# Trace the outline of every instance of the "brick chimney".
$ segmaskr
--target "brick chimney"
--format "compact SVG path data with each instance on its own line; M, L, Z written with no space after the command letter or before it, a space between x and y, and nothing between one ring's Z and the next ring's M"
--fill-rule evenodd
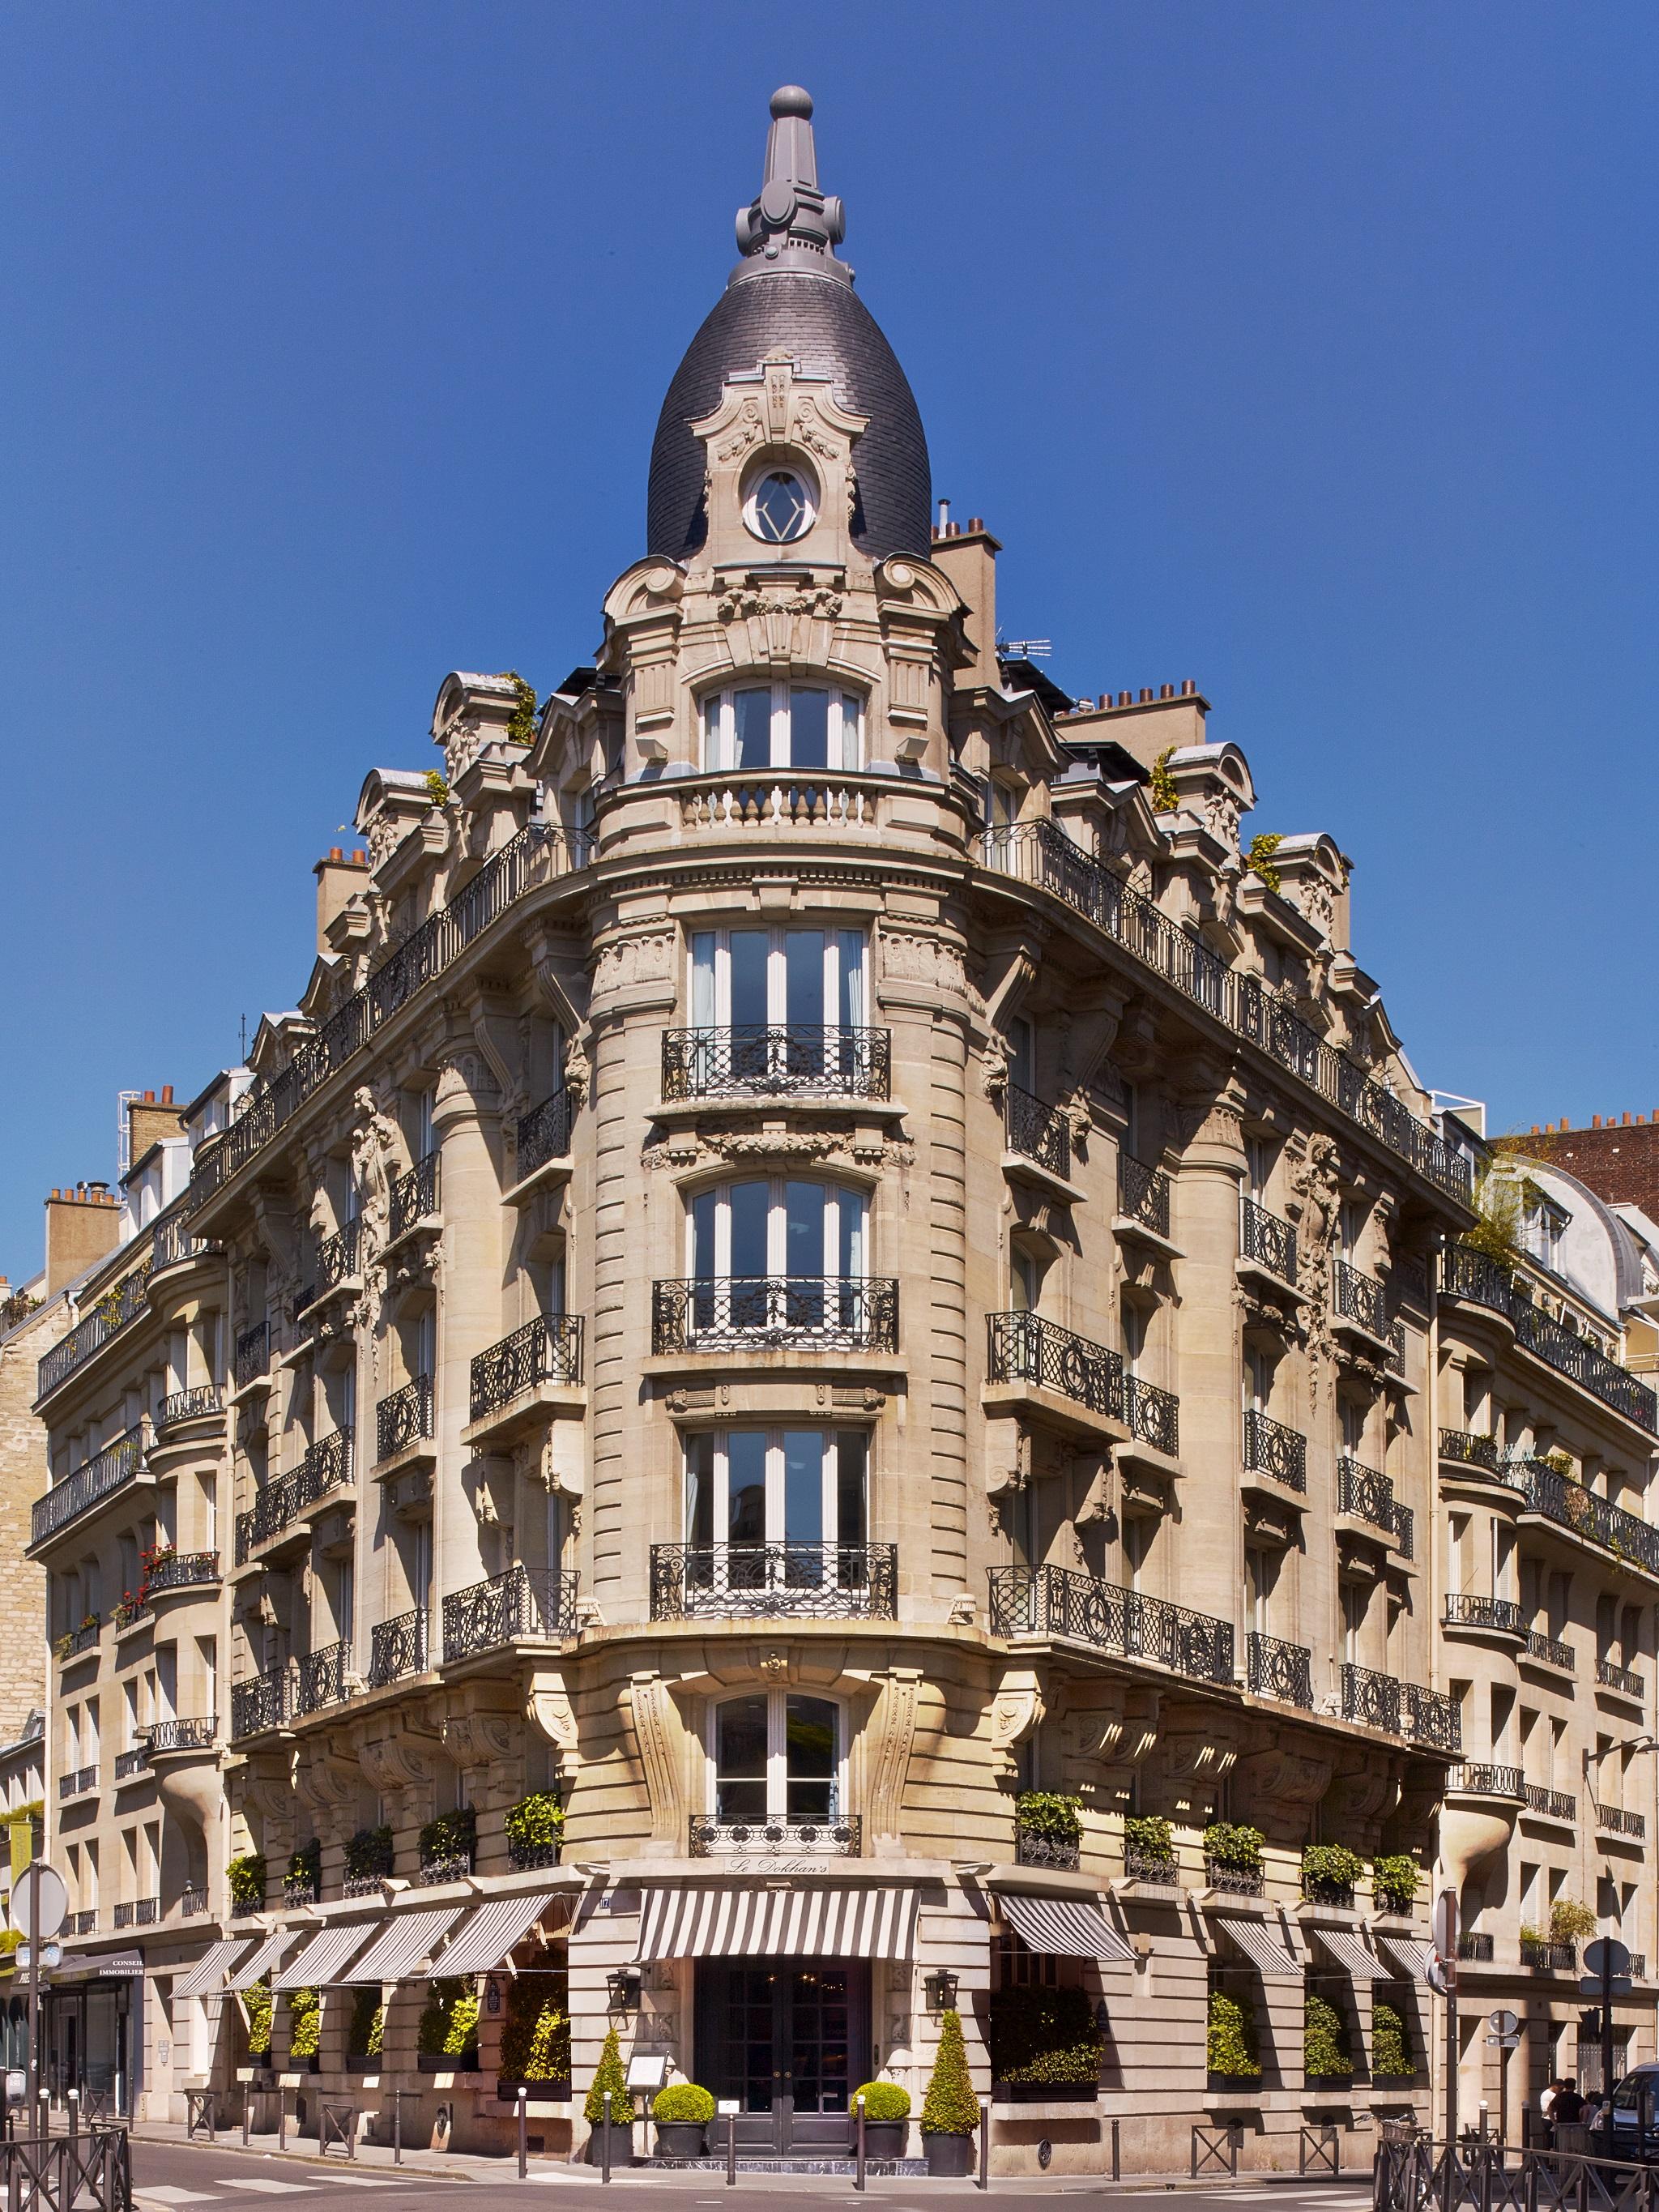
M355 849L348 856L343 849L336 847L315 865L313 871L317 879L317 949L319 955L328 954L331 949L327 933L330 925L353 896L367 886L369 872L368 852Z
M46 1201L46 1297L52 1297L114 1249L119 1231L119 1212L114 1193L104 1183L82 1183L73 1188L52 1190Z
M167 1137L179 1134L183 1127L183 1114L174 1102L173 1086L166 1085L158 1098L153 1089L128 1102L130 1159L135 1164L155 1144Z

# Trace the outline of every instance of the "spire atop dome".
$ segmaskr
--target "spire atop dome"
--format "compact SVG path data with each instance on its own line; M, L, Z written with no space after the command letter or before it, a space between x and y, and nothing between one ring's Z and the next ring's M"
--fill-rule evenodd
M737 243L744 258L728 280L732 284L775 271L808 272L850 283L852 271L835 258L832 248L845 237L844 210L840 198L824 195L818 187L811 97L802 87L787 84L772 94L763 188L756 199L738 212L736 222Z

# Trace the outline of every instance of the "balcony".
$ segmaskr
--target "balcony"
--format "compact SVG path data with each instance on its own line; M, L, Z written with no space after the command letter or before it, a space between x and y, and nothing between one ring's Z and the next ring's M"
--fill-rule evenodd
M175 1754L213 1750L216 1746L217 1724L216 1715L190 1718L171 1718L155 1723L144 1730L149 1759Z
M1248 1686L1252 1692L1310 1711L1313 1710L1310 1650L1255 1631L1246 1637Z
M516 1178L520 1184L554 1160L568 1157L575 1105L568 1091L562 1086L516 1121L515 1128Z
M1024 1384L1053 1392L1104 1421L1121 1424L1125 1417L1121 1355L1027 1310L988 1315L988 1379L993 1386Z
M891 1544L854 1544L786 1541L770 1544L653 1545L651 1560L651 1619L892 1619L896 1607L896 1547Z
M149 1258L138 1267L98 1296L93 1310L43 1355L37 1365L37 1405L83 1366L102 1346L135 1319L149 1312L148 1291L153 1261Z
M1590 1342L1537 1309L1508 1268L1465 1245L1453 1245L1441 1255L1441 1296L1483 1307L1508 1320L1521 1346L1650 1435L1659 1434L1659 1396Z
M289 1680L287 1667L279 1665L233 1686L231 1692L232 1741L240 1741L250 1735L282 1727L289 1717Z
M373 1626L368 1683L371 1689L384 1688L407 1676L425 1672L428 1667L428 1611L422 1606Z
M262 1321L239 1334L235 1340L233 1369L235 1388L239 1393L250 1389L268 1376L271 1345L269 1321Z
M111 1621L118 1637L124 1636L140 1623L149 1619L149 1608L142 1593L137 1598L125 1598L111 1609Z
M114 1763L114 1778L118 1784L147 1772L149 1756L149 1746L146 1741L117 1754Z
M1126 1374L1123 1379L1124 1419L1133 1442L1144 1444L1172 1460L1179 1456L1179 1401L1175 1394L1150 1384L1134 1374Z
M434 1388L431 1376L422 1373L376 1403L376 1464L382 1467L434 1436Z
M1576 1671L1576 1658L1571 1645L1539 1630L1532 1629L1526 1632L1525 1656L1533 1661L1570 1673Z
M295 1717L306 1716L345 1702L349 1694L345 1678L351 1651L348 1641L338 1640L295 1661L291 1709Z
M662 1087L665 1101L804 1097L885 1100L890 1097L891 1039L887 1029L788 1024L665 1030L662 1040Z
M145 1573L143 1594L152 1602L157 1595L185 1589L217 1586L221 1579L218 1552L215 1551L181 1552L175 1549L161 1554Z
M469 1410L471 1423L477 1424L507 1411L528 1393L580 1388L583 1369L583 1322L580 1316L541 1315L472 1359L471 1364Z
M1599 1686L1633 1700L1641 1701L1644 1697L1644 1686L1642 1676L1637 1672L1605 1658L1597 1662L1597 1682Z
M1115 1226L1121 1239L1139 1229L1163 1245L1170 1242L1171 1217L1171 1183L1168 1175L1146 1166L1124 1152L1119 1152L1116 1169L1117 1206Z
M444 1659L447 1663L522 1641L559 1642L575 1636L576 1574L556 1569L532 1569L520 1565L495 1577L446 1596L443 1601Z
M434 1150L391 1185L387 1241L392 1243L437 1214L439 1200L440 1157Z
M1267 1475L1296 1492L1306 1493L1306 1437L1255 1408L1247 1408L1243 1419L1243 1462L1246 1472Z
M180 1917L191 1917L206 1915L210 1908L210 1894L206 1889L187 1886L181 1891L179 1906Z
M1221 1895L1255 1898L1263 1896L1265 1890L1265 1874L1261 1867L1243 1867L1206 1855L1204 1861L1206 1885L1212 1893Z
M328 1297L358 1276L361 1220L355 1215L317 1246L316 1278L311 1294L312 1302Z
M1659 1528L1607 1501L1542 1462L1527 1461L1517 1468L1528 1511L1538 1514L1584 1540L1596 1543L1627 1564L1659 1577Z
M1443 1625L1448 1630L1463 1629L1523 1638L1526 1633L1523 1609L1518 1602L1468 1592L1446 1594Z
M1405 1559L1413 1557L1414 1517L1411 1510L1395 1498L1391 1479L1345 1455L1337 1463L1337 1500L1339 1511L1362 1522L1393 1540Z
M95 1763L84 1768L65 1771L58 1778L60 1802L95 1790L98 1783L99 1769Z
M1231 971L1218 956L1079 846L1051 820L1039 820L985 832L979 854L985 869L1040 890L1079 914L1144 968L1308 1085L1430 1182L1466 1207L1471 1201L1472 1174L1468 1162L1380 1084L1312 1030L1285 1001L1266 992L1258 979Z
M1065 1182L1070 1179L1072 1163L1070 1122L1062 1109L1051 1106L1010 1081L1006 1085L1004 1105L1005 1146L1008 1155L1030 1161L1048 1175Z
M1593 1800L1595 1826L1599 1833L1632 1841L1641 1841L1645 1837L1645 1816L1642 1814Z
M287 1530L316 1502L353 1480L353 1430L337 1430L308 1447L296 1468L258 1492L255 1505L235 1516L235 1557L237 1567L246 1565L255 1551Z
M1051 1566L1010 1566L989 1571L991 1632L1009 1638L1034 1635L1066 1639L1162 1666L1190 1680L1233 1687L1235 1674L1233 1625L1071 1570Z
M97 1908L94 1906L70 1913L66 1917L64 1931L72 1936L89 1934L94 1931L97 1923Z
M1336 1260L1332 1262L1332 1310L1336 1322L1348 1323L1374 1340L1388 1343L1389 1329L1384 1285L1343 1261Z
M1296 1228L1249 1198L1240 1199L1240 1243L1242 1261L1294 1287L1297 1273L1297 1247Z
M143 1470L143 1444L141 1427L131 1428L33 1503L31 1516L31 1550L53 1536L117 1492L137 1481Z
M1078 1871L1080 1863L1080 1844L1079 1838L1058 1837L1030 1825L1016 1813L1014 1862L1020 1865L1062 1871Z
M1438 1456L1443 1464L1484 1474L1498 1475L1499 1468L1499 1448L1496 1437L1443 1426L1439 1431Z
M1458 1706L1448 1695L1346 1662L1341 1670L1342 1710L1344 1718L1441 1750L1455 1752L1461 1748L1461 1717Z
M830 1814L820 1820L769 1817L748 1821L724 1820L708 1814L691 1814L689 1821L688 1855L694 1858L718 1857L731 1853L765 1856L784 1861L804 1856L856 1857L861 1855L861 1817Z
M1577 1817L1576 1798L1572 1795L1536 1784L1523 1783L1522 1794L1527 1809L1541 1817L1559 1821L1573 1822Z
M152 1236L152 1273L203 1257L218 1254L223 1249L213 1241L198 1237L191 1230L190 1211L186 1208L156 1224Z
M727 1349L895 1352L898 1344L898 1284L893 1278L740 1277L658 1281L653 1286L653 1352L659 1355Z
M1522 1934L1519 1945L1520 1963L1523 1967L1558 1974L1572 1974L1577 1971L1577 1945L1571 1942L1559 1942Z
M1495 1954L1493 1936L1488 1933L1472 1931L1462 1935L1459 1939L1457 1954L1460 1961L1469 1963L1492 1963Z
M1384 1363L1388 1372L1403 1380L1406 1373L1406 1333L1404 1322L1397 1317L1390 1324L1388 1334L1389 1351Z
M55 1654L61 1663L67 1663L96 1646L100 1640L102 1623L100 1615L93 1614L88 1616L77 1627L58 1638L54 1645Z
M1525 1787L1520 1770L1512 1766L1486 1764L1462 1764L1449 1769L1445 1784L1448 1792L1470 1796L1518 1800L1524 1797Z

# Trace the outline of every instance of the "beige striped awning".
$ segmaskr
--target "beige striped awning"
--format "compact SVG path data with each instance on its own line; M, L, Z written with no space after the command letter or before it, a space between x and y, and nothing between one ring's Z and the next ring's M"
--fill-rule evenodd
M460 1906L423 1908L394 1915L380 1933L365 1954L352 1965L349 1979L354 1985L392 1983L409 1978L435 1951L441 1938L460 1917Z
M1397 1966L1409 1979L1420 1979L1434 1954L1431 1945L1422 1940L1389 1934L1381 1934L1378 1939L1383 1948L1394 1959Z
M1358 1982L1395 1979L1395 1970L1383 1964L1354 1933L1316 1924L1311 1931L1330 1960Z
M479 1906L449 1942L437 1966L445 1976L484 1973L501 1965L537 1921L546 1918L557 1892L538 1892L523 1895L498 1897Z
M361 1921L326 1927L311 1935L296 1954L291 1955L273 1979L273 1989L278 1991L339 1985L348 1978L341 1971L347 1960L361 1949L381 1923Z
M689 1957L855 1957L908 1961L913 1954L919 1893L913 1888L845 1889L799 1883L786 1890L665 1888L643 1891L637 1961Z
M173 1984L173 1998L197 1996L217 1992L233 1961L245 1952L251 1939L243 1936L216 1941L196 1964Z
M1075 1957L1115 1964L1134 1963L1134 1953L1122 1936L1106 1920L1097 1903L1074 1899L999 1893L998 1900L1005 1917L1031 1950L1052 1956Z
M267 1936L238 1967L228 1982L227 1988L233 1992L242 1992L254 1985L270 1969L277 1965L300 1937L298 1930L279 1929Z
M1217 1925L1257 1971L1266 1977L1303 1979L1304 1968L1281 1939L1255 1917L1235 1914L1218 1914Z

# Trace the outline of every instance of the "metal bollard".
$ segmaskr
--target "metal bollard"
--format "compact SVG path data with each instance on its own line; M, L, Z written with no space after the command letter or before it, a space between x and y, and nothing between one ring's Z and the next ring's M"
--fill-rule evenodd
M242 2123L242 2140L244 2147L248 2147L251 2138L251 2117L253 2092L250 2083L244 2093Z
M1115 2181L1121 2179L1120 2118L1115 2115L1110 2120L1110 2178Z
M527 2090L523 2083L518 2086L516 2094L517 2113L518 2173L520 2180L527 2177L527 2111L526 2107Z
M400 2166L402 2154L401 2126L401 2091L393 2090L393 2136L394 2166Z
M736 2112L728 2113L726 2173L726 2179L727 2186L735 2186L736 2178L736 2149L735 2140Z
M279 2109L278 2145L279 2152L286 2151L286 2129L287 2113L285 2092L279 2088L277 2093Z
M855 2191L863 2192L866 2186L866 2104L861 2093L855 2100L856 2125L856 2144L855 2172L853 2185Z
M980 2111L978 2169L975 2178L975 2186L982 2191L988 2189L988 2169L990 2122L990 2106L988 2101L981 2103Z
M611 2178L611 2137L612 2092L607 2090L603 2093L604 2119L603 2123L604 2132L601 2150L601 2179L603 2184L609 2184Z
M72 2158L78 2134L78 2123L80 2096L78 2091L71 2089L67 2094L68 2130Z
M40 2137L44 2140L51 2139L51 2106L50 2092L43 2088L39 2093L39 2126Z

